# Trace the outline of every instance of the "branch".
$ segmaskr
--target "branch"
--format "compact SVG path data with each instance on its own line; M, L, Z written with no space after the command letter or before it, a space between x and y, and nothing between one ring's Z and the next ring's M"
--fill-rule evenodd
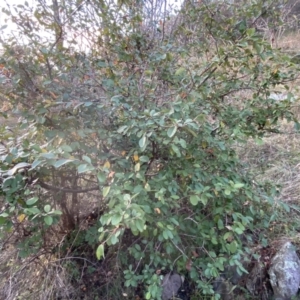
M90 191L99 190L99 186L94 186L89 188L83 189L76 189L60 187L57 187L49 185L41 181L38 182L41 187L47 190L58 191L69 193L85 193Z

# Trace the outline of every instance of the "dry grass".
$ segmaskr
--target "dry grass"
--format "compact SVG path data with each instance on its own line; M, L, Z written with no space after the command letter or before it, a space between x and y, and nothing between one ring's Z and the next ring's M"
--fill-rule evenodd
M63 267L48 255L31 256L31 257L24 259L18 258L18 250L13 245L9 245L7 249L3 249L0 258L0 299L12 300L23 299L31 300L32 299L72 299L72 293L74 296L74 289L70 283L69 276Z
M300 37L300 32L292 32L281 36L277 38L274 44L277 48L280 48L286 52L299 53L300 46L300 42L299 35Z
M282 187L278 199L287 203L300 204L300 133L295 130L293 122L289 123L285 120L282 120L279 127L280 134L272 134L263 138L263 144L259 145L252 140L248 141L246 145L241 145L238 151L244 162L248 164L249 169L256 174L259 181L268 180ZM278 48L292 55L299 54L300 44L300 32L292 32L278 37L273 46ZM293 114L300 121L300 92L299 90L300 78L288 84L291 92L295 95L296 100L293 105ZM277 86L275 91L285 93L286 89L282 86Z
M265 180L270 181L282 187L279 198L285 202L300 203L300 134L294 130L292 123L286 123L284 120L280 126L281 134L273 134L264 138L262 145L258 145L255 141L251 140L247 143L239 148L239 153L242 159L248 166L249 170L257 176L257 180L261 181Z
M239 145L238 152L243 161L248 165L248 170L256 174L258 182L266 180L281 186L280 194L277 198L285 202L300 205L300 133L295 130L293 122L288 123L286 120L282 120L279 126L280 134L271 134L263 138L263 145L258 145L254 140L250 140L244 145ZM275 46L283 50L292 54L300 53L300 32L293 32L280 37L276 41ZM293 114L300 121L300 95L299 86L300 80L299 79L289 83L290 90L295 96L296 100L293 105ZM277 92L284 92L285 88L282 85L275 88Z
M0 258L0 299L11 300L80 300L88 300L92 299L99 300L108 300L119 299L110 296L120 294L118 285L120 273L118 269L116 260L117 256L107 253L107 257L111 257L103 261L98 261L95 256L95 249L87 244L84 240L84 234L80 228L75 234L57 234L52 238L56 239L60 238L59 243L53 243L52 248L56 251L42 249L39 253L30 255L29 257L22 259L19 255L18 243L22 238L21 234L16 234L10 241L2 247ZM114 255L116 249L112 249Z

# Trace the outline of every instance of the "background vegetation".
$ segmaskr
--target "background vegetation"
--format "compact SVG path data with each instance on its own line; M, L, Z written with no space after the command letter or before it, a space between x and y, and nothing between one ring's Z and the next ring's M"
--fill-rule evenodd
M14 7L7 6L3 11L19 28L2 42L0 97L3 105L1 126L0 189L2 207L0 217L2 243L1 271L9 281L1 283L1 297L7 299L135 299L161 299L161 276L173 270L188 277L192 299L216 298L211 282L229 265L238 267L239 272L245 272L242 262L257 245L266 246L279 236L297 230L297 195L292 196L291 182L298 182L297 102L295 84L298 72L297 59L277 44L291 37L292 7L276 1L221 2L217 1L184 2L177 11L163 1L38 1L33 8L27 3ZM284 227L282 220L286 213L293 217ZM280 195L279 183L284 189Z

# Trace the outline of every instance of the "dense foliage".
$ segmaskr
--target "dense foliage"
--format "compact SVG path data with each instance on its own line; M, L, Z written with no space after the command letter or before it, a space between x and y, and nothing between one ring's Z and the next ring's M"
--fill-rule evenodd
M198 3L186 2L180 11L167 10L165 5L155 6L155 2L123 1L108 3L104 1L54 1L41 1L33 8L26 4L4 11L18 27L15 35L3 40L1 99L10 103L11 109L7 116L20 116L19 121L11 127L1 126L0 192L5 204L0 217L3 235L18 223L23 223L28 236L20 243L20 256L24 257L49 246L48 236L57 230L72 231L80 222L81 216L96 210L99 216L96 233L88 237L88 242L94 246L98 259L103 259L113 245L120 245L125 287L136 288L140 282L144 284L146 299L160 299L160 276L158 270L188 271L201 294L213 294L211 282L229 264L238 266L242 272L241 256L251 242L242 244L246 232L262 233L276 217L276 211L272 209L275 187L256 181L243 167L235 151L237 145L253 137L258 143L266 132L276 132L278 121L283 118L295 122L290 108L293 98L291 93L284 101L276 101L269 95L279 87L288 89L286 83L294 78L294 67L287 56L273 49L256 29L256 23L268 14L268 1L248 1L242 5L203 1Z

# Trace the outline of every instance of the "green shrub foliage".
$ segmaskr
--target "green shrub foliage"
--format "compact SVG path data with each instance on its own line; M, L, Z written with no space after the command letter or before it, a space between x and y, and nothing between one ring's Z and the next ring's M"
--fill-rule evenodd
M242 272L241 256L245 248L240 241L245 231L262 231L268 227L272 211L274 188L255 181L242 165L235 151L238 144L253 138L259 142L266 132L276 132L279 119L294 121L290 108L293 98L289 92L285 101L275 101L269 94L294 79L294 67L289 58L271 47L255 28L257 21L268 13L268 1L248 1L242 5L215 1L185 2L180 10L149 10L152 2L118 1L109 4L100 0L78 1L54 1L31 8L27 2L12 9L8 7L3 10L7 17L12 17L17 29L14 35L2 41L3 46L1 88L1 99L10 103L13 113L20 117L18 122L9 127L1 126L0 192L4 202L0 222L3 229L10 230L17 223L25 224L31 231L31 243L23 242L20 254L26 257L44 245L38 237L47 233L49 227L62 226L66 230L73 230L79 222L81 212L88 209L93 196L101 215L97 237L88 241L95 246L97 259L104 259L108 249L117 244L123 246L124 285L129 288L144 283L146 299L160 299L160 278L157 271L162 269L189 272L202 294L212 294L211 280L224 270L225 265L237 265Z

